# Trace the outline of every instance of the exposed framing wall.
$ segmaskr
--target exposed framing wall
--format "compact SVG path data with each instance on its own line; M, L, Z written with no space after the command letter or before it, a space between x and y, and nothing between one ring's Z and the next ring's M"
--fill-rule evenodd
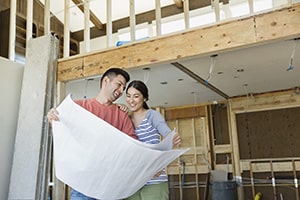
M64 83L71 80L80 79L98 75L114 65L126 69L147 65L164 63L182 59L186 59L202 55L209 55L235 49L239 49L262 44L279 40L291 39L300 36L299 20L300 16L300 4L296 4L290 8L286 8L268 13L250 17L242 20L229 21L225 23L216 25L209 27L191 30L176 34L138 42L132 44L110 49L58 60L58 78L60 87L64 87ZM255 100L241 97L229 100L227 107L228 119L229 144L214 145L212 137L207 134L212 128L211 119L211 110L205 107L203 116L194 116L189 119L183 119L170 122L171 127L183 128L185 123L196 124L201 125L202 140L208 140L208 146L202 145L197 146L197 138L195 132L190 133L192 134L194 147L192 153L186 155L192 164L186 168L188 173L192 174L196 174L195 179L200 179L197 173L209 173L208 166L199 162L199 156L204 151L213 151L212 154L231 154L232 162L229 169L235 177L241 178L243 170L247 170L249 165L249 161L240 161L238 135L236 123L236 114L241 112L276 108L294 107L299 106L299 96L292 95L293 91L286 91L288 92L266 94L256 96ZM180 173L180 162L177 161L170 165L168 173L173 174ZM225 169L226 165L214 163L215 169ZM239 199L243 199L243 191L239 189ZM215 37L220 39L215 43L209 43L206 41L215 41ZM298 162L295 162L295 170L298 170ZM262 168L254 167L255 171ZM180 52L174 51L174 49L180 49ZM206 157L211 160L211 154ZM268 163L263 166L270 166ZM244 32L245 28L249 31ZM179 125L182 121L183 125ZM246 34L239 34L242 32Z

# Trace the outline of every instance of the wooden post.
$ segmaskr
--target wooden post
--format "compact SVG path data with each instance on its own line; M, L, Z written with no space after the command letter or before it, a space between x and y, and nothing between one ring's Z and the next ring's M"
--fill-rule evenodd
M56 178L54 169L55 167L55 163L53 163L54 168L52 169L53 171L53 194L53 200L62 200L69 199L68 192L69 187L62 182ZM56 92L54 92L55 97L53 98L55 99L54 103L54 107L57 107L59 103L60 102L65 98L66 94L66 84L63 82L57 82L56 88ZM67 198L66 196L67 194Z
M215 16L216 18L216 22L219 22L220 20L220 11L219 0L215 0L213 1L214 7Z
M252 196L254 200L255 198L256 193L255 192L254 179L252 166L252 162L250 160L249 164L250 170L251 185L252 191Z
M64 32L63 55L64 58L69 57L70 53L70 31L69 27L70 23L70 0L64 0Z
M188 29L190 28L190 22L189 18L190 20L189 13L189 0L184 0L184 14L185 28Z
M26 27L26 47L27 45L27 44L30 38L32 38L32 31L33 15L33 0L27 0L27 12Z
M136 23L135 12L135 0L130 0L130 37L132 42L136 40L135 27Z
M155 10L156 20L156 36L160 36L161 34L161 5L160 0L156 0L155 2L156 2Z
M111 46L112 46L112 0L107 0L106 2L107 6L106 13L107 11L106 24L106 40L107 48Z
M236 179L239 184L242 184L241 170L240 165L239 144L238 143L238 134L237 130L236 117L235 113L232 110L232 106L230 100L228 106L229 106L228 111L229 116L230 116L228 120L229 120L229 124L231 128L230 136L232 139L232 144L231 142L232 147L233 159L233 173ZM243 187L239 187L237 188L238 196L238 200L243 200L244 198L244 196Z
M248 0L249 12L251 14L253 14L254 11L254 7L253 0Z
M9 37L9 51L8 56L10 60L14 61L15 59L15 50L16 32L16 8L17 0L11 0L10 7L10 20Z
M295 189L296 200L299 200L299 196L298 183L297 172L296 167L295 160L292 160L293 172L294 179Z
M271 159L270 164L270 166L272 179L270 180L272 180L272 184L273 190L274 200L277 200L276 184L275 178L275 174L273 168L273 163Z
M90 7L89 0L85 0L84 3L84 38L85 48L85 52L89 52L90 50Z
M192 125L193 141L193 148L195 149L194 154L194 160L195 174L196 190L196 199L198 200L200 199L199 194L199 186L198 173L197 164L198 166L197 150L196 137L196 133L195 118L192 118ZM203 156L205 156L204 154ZM205 136L205 133L204 134Z
M44 35L46 35L50 33L50 0L45 0L44 15Z

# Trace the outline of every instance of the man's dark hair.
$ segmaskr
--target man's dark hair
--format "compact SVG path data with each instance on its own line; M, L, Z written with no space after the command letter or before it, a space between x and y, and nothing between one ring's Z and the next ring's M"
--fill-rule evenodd
M107 76L107 77L111 79L111 78L116 76L119 75L123 76L125 79L127 84L128 81L129 83L130 77L130 75L124 70L120 68L111 68L107 70L102 76L100 82L100 87L101 89L102 85L103 78Z

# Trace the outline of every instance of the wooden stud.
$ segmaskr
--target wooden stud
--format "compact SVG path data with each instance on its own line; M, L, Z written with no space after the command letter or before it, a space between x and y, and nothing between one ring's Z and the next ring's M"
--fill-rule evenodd
M183 4L184 6L183 5L184 9L184 17L185 25L185 29L189 29L190 27L190 23L189 8L189 0L184 0Z
M107 9L107 17L105 18L107 18L106 22L107 20L106 27L106 39L107 47L109 47L113 45L112 42L113 42L112 35L112 1L110 0L106 0L107 7L106 11Z
M273 164L272 159L270 162L270 166L272 179L272 183L273 191L274 199L277 199L276 185L275 174L273 168Z
M156 3L155 8L156 24L156 35L159 36L161 35L161 5L160 0L155 0Z
M254 200L255 198L256 193L255 190L255 183L252 167L252 162L249 162L250 174L251 182L252 196Z
M46 35L50 33L50 0L45 0L44 11L44 35Z
M135 8L135 0L129 0L130 2L130 32L131 42L136 40L135 28L136 24Z
M220 5L219 0L214 0L213 3L214 9L216 20L216 22L219 22L220 20L220 8L219 3Z
M240 20L229 21L225 23L189 30L183 33L174 34L164 37L155 38L155 40L148 40L133 42L132 44L92 53L84 55L76 56L76 59L91 60L87 63L83 62L83 67L87 69L90 65L94 66L94 70L84 70L89 72L82 75L82 78L86 77L99 75L99 73L113 66L117 66L125 69L134 68L141 66L171 62L180 59L187 59L196 56L200 56L209 55L217 53L259 45L278 40L291 39L300 36L300 23L298 19L300 18L300 4L296 4L290 8L286 8L259 15L253 16ZM75 78L72 70L63 76L59 72L59 80L64 81ZM58 61L58 71L70 62L75 59L71 57L68 59ZM180 48L180 52L175 50ZM91 57L94 59L85 59Z
M292 160L293 172L294 179L295 189L296 200L299 200L299 193L298 184L298 180L297 176L296 167L295 160Z
M27 0L27 13L26 28L26 45L27 45L30 38L32 38L32 31L33 15L33 0Z
M87 53L85 52L90 52L90 2L89 0L85 0L84 3L84 41L85 47L84 52Z
M63 56L64 58L69 57L70 53L70 31L69 27L70 23L70 0L64 0L64 25L64 34L63 51Z
M198 163L197 154L195 151L194 155L194 159L195 173L196 190L196 196L197 200L199 200L200 199L199 194L199 185L198 174L197 167ZM192 125L193 141L193 146L196 150L197 145L196 142L196 133L195 118L192 118Z
M15 59L15 51L16 33L16 12L17 0L11 0L10 3L10 17L9 34L9 46L8 50L9 50L8 56L10 60L14 61Z

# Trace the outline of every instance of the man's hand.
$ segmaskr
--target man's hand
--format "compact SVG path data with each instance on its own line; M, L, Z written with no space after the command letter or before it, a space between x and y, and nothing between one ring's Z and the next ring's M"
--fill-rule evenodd
M54 108L50 109L50 110L47 115L47 118L50 124L51 123L52 124L53 119L55 121L59 121L59 119L58 114L59 114L57 110L55 109L57 108Z
M129 111L128 107L126 105L122 104L116 104L119 109L126 113L130 112Z

